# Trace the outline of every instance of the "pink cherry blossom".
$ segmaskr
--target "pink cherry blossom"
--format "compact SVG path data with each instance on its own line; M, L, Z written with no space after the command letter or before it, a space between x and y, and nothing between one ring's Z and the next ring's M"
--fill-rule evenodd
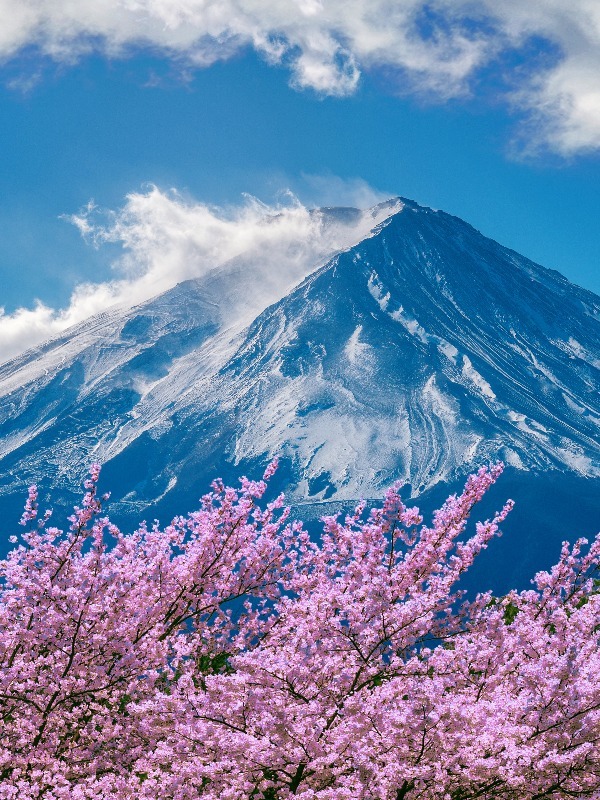
M513 503L468 535L465 528L473 508L502 471L500 464L471 475L461 496L451 496L426 526L417 509L404 506L398 485L388 491L380 508L324 519L322 537L316 542L291 517L282 497L262 502L274 463L259 482L243 478L236 490L216 481L197 511L176 518L165 528L144 525L125 535L106 518L97 491L100 467L93 464L84 497L65 532L49 525L48 513L39 519L36 487L31 487L22 521L27 528L14 550L0 564L0 713L0 799L165 800L418 800L538 800L542 798L600 798L600 596L598 589L600 541L564 544L556 567L536 575L529 590L494 598L488 591L467 602L457 587L478 554L497 534Z

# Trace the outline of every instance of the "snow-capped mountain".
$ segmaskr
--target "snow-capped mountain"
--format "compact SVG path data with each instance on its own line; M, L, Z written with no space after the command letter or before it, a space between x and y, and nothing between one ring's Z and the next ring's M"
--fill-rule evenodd
M519 474L572 476L594 482L600 475L600 298L486 238L462 220L399 198L365 213L347 209L322 212L323 224L352 224L355 240L326 260L272 276L269 286L258 285L243 257L201 279L187 282L133 309L113 309L0 367L0 504L13 508L31 479L64 492L78 485L91 460L103 461L118 513L152 517L157 509L191 507L215 474L231 479L242 471L257 473L273 455L282 458L280 480L293 500L315 501L378 497L393 480L403 479L415 495L460 478L484 462L501 458Z

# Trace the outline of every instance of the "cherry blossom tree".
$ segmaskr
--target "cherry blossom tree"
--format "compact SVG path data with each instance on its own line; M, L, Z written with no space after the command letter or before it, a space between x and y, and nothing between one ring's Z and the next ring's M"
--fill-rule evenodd
M76 508L65 533L50 525L49 513L39 516L36 489L31 486L22 521L27 529L0 567L0 798L228 800L352 800L600 798L600 597L598 583L600 541L565 544L554 569L536 574L531 589L495 598L488 591L467 602L457 585L480 551L494 538L512 503L467 537L466 524L473 508L501 472L501 464L481 470L424 525L418 509L404 506L397 486L388 491L381 507L367 511L363 505L345 519L326 517L320 541L313 541L284 506L283 496L267 504L262 500L275 463L258 483L243 478L237 490L216 481L196 512L175 519L165 528L143 526L126 536L105 517L97 491L100 467L93 465L81 508Z

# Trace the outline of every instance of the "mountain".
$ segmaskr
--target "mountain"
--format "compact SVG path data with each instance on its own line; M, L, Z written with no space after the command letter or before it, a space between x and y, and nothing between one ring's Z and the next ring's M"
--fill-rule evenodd
M128 522L190 509L215 475L232 480L242 472L256 475L275 454L282 460L277 482L293 501L321 509L364 497L377 498L393 480L405 481L411 495L437 496L481 464L500 458L509 466L508 486L536 498L535 515L556 528L549 535L554 542L566 520L547 514L548 503L580 493L580 525L598 525L595 492L600 484L600 298L487 238L461 220L401 198L364 213L347 208L320 211L321 228L347 226L344 249L315 263L302 262L256 282L256 253L234 261L200 279L188 281L133 309L115 308L0 367L0 515L16 517L27 483L34 480L67 502L92 459L104 462L113 513Z

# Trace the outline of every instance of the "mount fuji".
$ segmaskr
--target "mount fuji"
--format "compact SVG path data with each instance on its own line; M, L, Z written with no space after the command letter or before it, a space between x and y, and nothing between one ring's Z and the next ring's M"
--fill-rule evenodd
M394 480L406 482L406 495L421 496L424 504L446 494L479 465L501 458L508 466L494 499L512 493L523 508L503 564L509 574L518 548L522 570L562 539L599 528L597 493L600 483L600 297L487 238L457 218L399 197L364 213L352 208L314 211L321 230L345 231L334 252L311 250L294 265L257 282L253 265L259 256L250 253L133 308L113 308L0 366L0 513L5 528L18 517L26 485L35 480L53 502L68 504L92 460L105 464L105 485L113 491L109 512L127 524L190 509L216 475L230 481L242 473L257 476L272 457L280 456L277 487L285 489L289 500L316 515L362 498L378 498ZM487 560L490 576L499 563Z

